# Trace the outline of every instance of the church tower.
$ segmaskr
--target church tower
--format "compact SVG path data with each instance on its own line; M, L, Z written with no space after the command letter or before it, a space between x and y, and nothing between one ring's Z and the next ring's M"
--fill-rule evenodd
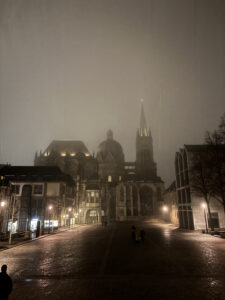
M141 106L140 126L137 131L136 142L136 172L137 180L153 180L157 177L156 172L156 164L153 160L153 145L151 133L150 128L147 127L147 125L144 112L143 102L142 101Z

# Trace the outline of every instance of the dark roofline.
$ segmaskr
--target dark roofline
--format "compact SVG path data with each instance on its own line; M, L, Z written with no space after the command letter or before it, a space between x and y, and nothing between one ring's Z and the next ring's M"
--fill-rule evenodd
M225 152L225 144L217 145L209 145L205 144L193 145L186 145L185 143L184 148L185 149L189 152L194 152L210 150L216 151L220 150L218 151L224 150Z
M84 151L90 154L90 152L87 147L85 143L83 141L79 140L52 140L50 144L47 147L44 152L48 151L50 147L51 148L54 148L55 144L62 145L66 143L67 144L73 144L74 147L74 144L78 145L78 144L82 146L85 149L78 151L80 152ZM54 152L54 149L53 150Z
M165 189L164 194L165 194L169 192L176 191L176 184L175 180L167 187L169 188Z
M42 174L46 175L59 174L63 174L59 168L60 167L54 166L11 166L7 165L0 169L0 174L3 175L5 174L6 175L16 174L20 175L27 174L38 175Z
M6 177L6 179L10 181L25 182L40 182L42 181L47 182L57 182L61 181L66 182L70 185L74 185L74 182L71 176L62 172L57 166L6 166L1 169L0 170L0 175Z

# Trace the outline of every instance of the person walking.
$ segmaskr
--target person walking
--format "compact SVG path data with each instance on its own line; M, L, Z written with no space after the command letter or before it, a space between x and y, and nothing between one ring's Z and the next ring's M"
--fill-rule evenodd
M13 284L12 285L12 280L8 274L7 273L7 265L3 264L1 268L0 279L0 299L4 300L8 300L8 298L12 290Z
M144 242L145 238L145 231L142 229L140 232L141 241Z
M131 230L131 237L133 242L136 242L136 227L133 225L131 228L132 232Z

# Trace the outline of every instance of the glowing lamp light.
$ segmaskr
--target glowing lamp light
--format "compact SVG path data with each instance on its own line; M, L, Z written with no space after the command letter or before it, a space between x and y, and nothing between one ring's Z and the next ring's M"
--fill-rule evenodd
M72 210L72 208L68 208L68 211L71 212Z
M89 153L85 153L86 158L87 157L91 155Z
M66 153L65 152L61 152L61 156L65 157L66 155Z
M164 212L167 212L168 211L168 207L164 205L162 208Z
M79 212L82 212L82 209L79 209Z
M3 201L1 203L1 207L4 207L6 203Z
M201 204L202 208L206 209L204 208L206 208L206 204L204 203Z
M70 152L70 156L75 156L75 153L73 151L71 154Z
M51 205L49 205L48 209L51 210L52 210L53 206Z

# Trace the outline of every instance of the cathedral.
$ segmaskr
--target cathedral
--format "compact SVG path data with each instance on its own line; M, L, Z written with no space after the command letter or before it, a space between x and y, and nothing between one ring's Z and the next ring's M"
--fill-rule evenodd
M135 162L126 162L122 146L114 138L112 130L108 130L106 140L100 143L96 155L92 155L82 141L72 140L73 141L53 140L44 152L36 153L34 162L35 166L58 166L64 174L68 174L73 178L76 192L74 202L74 211L79 223L100 223L103 219L107 222L133 220L143 218L148 218L159 217L162 205L162 195L164 191L164 184L160 177L157 176L157 167L153 157L153 142L150 129L147 125L144 112L143 103L141 109L140 124L136 134L136 158Z

